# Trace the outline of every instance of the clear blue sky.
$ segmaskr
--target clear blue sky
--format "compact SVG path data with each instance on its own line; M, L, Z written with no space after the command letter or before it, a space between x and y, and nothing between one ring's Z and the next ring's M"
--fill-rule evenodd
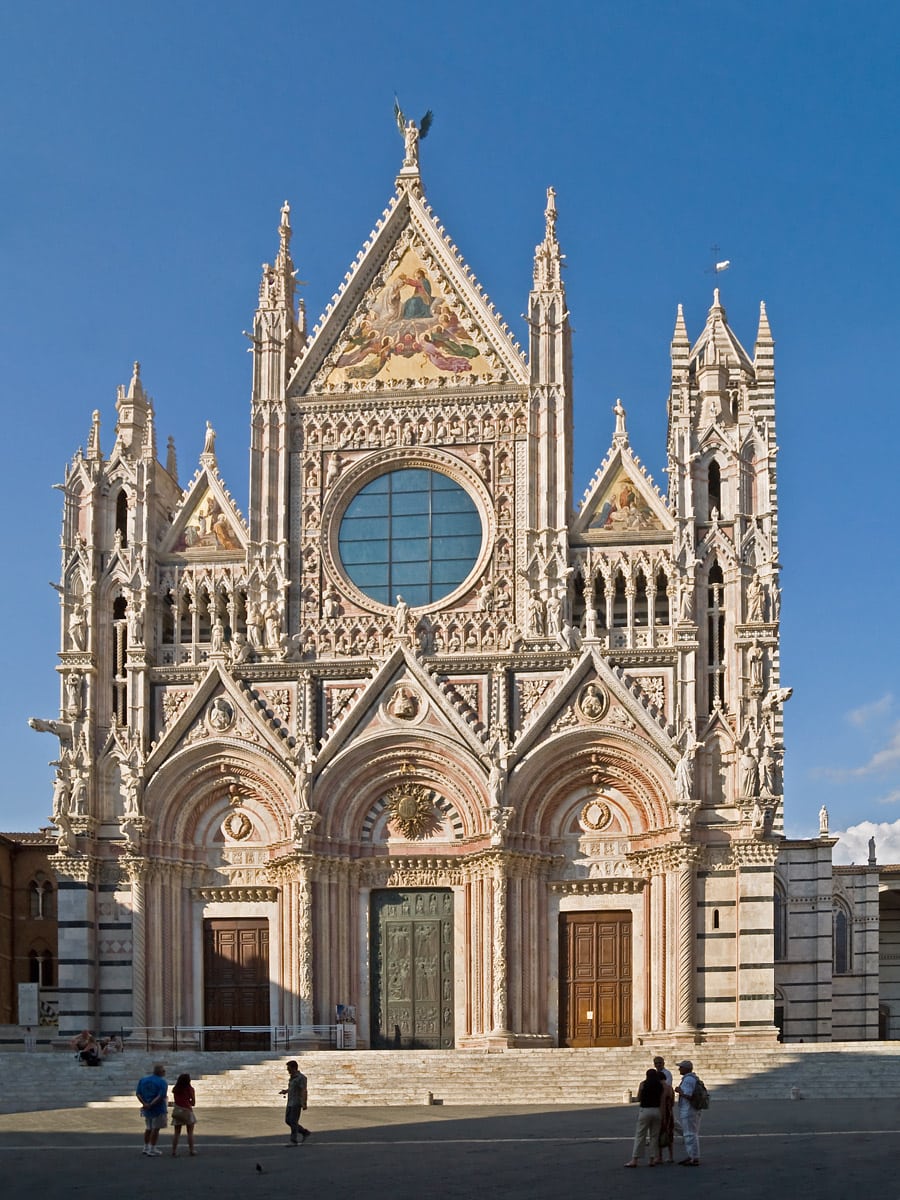
M394 4L286 2L50 2L5 6L0 62L4 184L0 192L2 379L7 446L2 479L7 570L2 603L6 682L0 693L0 829L35 829L48 815L54 739L27 730L28 715L56 715L57 580L60 494L51 490L100 408L105 452L112 448L115 390L138 358L156 406L160 444L175 435L182 482L191 477L211 418L223 475L246 509L250 363L244 338L255 305L260 263L275 254L279 205L292 201L295 252L311 321L322 311L391 194L403 150L391 114L394 91L410 114L436 113L422 156L428 199L520 341L534 246L542 234L545 187L556 186L575 340L576 485L579 496L608 448L615 397L625 403L633 446L663 487L669 342L678 301L696 337L711 299L710 246L734 264L720 280L731 326L752 350L760 298L766 301L777 346L783 587L783 682L796 690L787 708L787 825L791 835L812 835L824 801L836 830L893 825L900 817L900 692L896 611L900 582L894 477L900 420L894 359L900 325L898 7L879 2L628 2ZM879 860L900 861L900 826L879 832Z

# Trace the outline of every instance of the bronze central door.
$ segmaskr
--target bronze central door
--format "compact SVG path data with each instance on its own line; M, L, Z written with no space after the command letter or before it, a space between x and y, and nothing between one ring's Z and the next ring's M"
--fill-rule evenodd
M453 895L450 890L373 891L371 903L371 1023L373 1048L452 1048L454 1044L453 1001Z
M268 1031L247 1032L249 1026L270 1026L270 1002L268 920L206 919L204 923L204 1024L208 1026L228 1026L228 1029L208 1031L205 1038L205 1049L212 1050L270 1048L270 1035Z
M572 912L560 914L560 1044L573 1047L630 1045L632 1040L632 920L629 912Z

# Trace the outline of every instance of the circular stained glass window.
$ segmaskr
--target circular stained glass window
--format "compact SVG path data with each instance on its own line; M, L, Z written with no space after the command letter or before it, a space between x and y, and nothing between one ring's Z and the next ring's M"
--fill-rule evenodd
M393 607L399 594L412 608L437 603L457 589L473 570L481 549L483 533L481 520L473 499L465 489L447 475L430 469L410 468L383 473L361 488L346 507L340 524L338 546L342 567L355 586L372 600Z

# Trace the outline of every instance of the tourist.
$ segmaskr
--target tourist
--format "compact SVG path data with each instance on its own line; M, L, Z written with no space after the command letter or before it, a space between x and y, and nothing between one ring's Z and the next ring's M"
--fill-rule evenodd
M693 1071L692 1060L684 1060L676 1065L681 1075L680 1083L675 1089L678 1095L678 1117L681 1125L687 1157L679 1163L684 1166L700 1166L699 1131L701 1115L699 1110L694 1108L691 1101L697 1082L697 1077Z
M144 1145L142 1153L146 1156L160 1156L162 1152L156 1148L160 1130L167 1125L167 1092L168 1086L165 1076L165 1067L160 1062L154 1065L152 1073L141 1078L137 1084L136 1095L141 1103L141 1111L145 1121Z
M659 1137L661 1121L661 1107L664 1079L655 1068L651 1067L647 1070L645 1078L640 1085L638 1092L639 1111L631 1159L623 1165L629 1168L636 1168L645 1144L649 1141L649 1166L655 1166L659 1161Z
M280 1094L287 1097L284 1121L290 1127L290 1140L289 1145L296 1146L300 1137L304 1143L311 1135L311 1131L303 1127L300 1123L300 1113L307 1108L307 1077L300 1072L297 1060L291 1060L286 1065L289 1075L289 1083L287 1088L281 1090Z
M177 1156L177 1149L182 1127L185 1127L190 1156L195 1156L194 1135L194 1129L196 1122L194 1108L196 1101L194 1089L191 1082L190 1074L182 1073L177 1079L173 1088L173 1101L172 1114L173 1130L172 1157Z
M660 1161L663 1161L662 1150L668 1148L668 1156L667 1161L669 1165L674 1164L674 1147L675 1133L674 1110L674 1093L671 1072L665 1068L664 1060L660 1055L654 1058L654 1065L663 1082L663 1091L660 1108L661 1120L659 1140L660 1150Z

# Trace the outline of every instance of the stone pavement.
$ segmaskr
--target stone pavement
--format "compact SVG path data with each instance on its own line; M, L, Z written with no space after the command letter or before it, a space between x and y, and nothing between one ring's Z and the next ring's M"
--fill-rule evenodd
M310 1108L304 1119L315 1135L303 1146L289 1148L280 1108L198 1109L197 1157L190 1159L182 1142L177 1160L171 1157L171 1129L161 1133L162 1158L144 1158L140 1152L143 1125L138 1110L76 1108L0 1115L0 1194L4 1200L49 1200L76 1195L95 1200L158 1200L162 1193L196 1200L252 1197L257 1200L307 1194L322 1200L419 1200L467 1200L480 1194L491 1200L564 1200L727 1195L728 1200L780 1198L827 1200L900 1200L900 1170L896 1166L900 1108L897 1102L733 1102L712 1108L703 1116L701 1168L663 1167L625 1171L637 1114L636 1106L530 1108L526 1107Z

